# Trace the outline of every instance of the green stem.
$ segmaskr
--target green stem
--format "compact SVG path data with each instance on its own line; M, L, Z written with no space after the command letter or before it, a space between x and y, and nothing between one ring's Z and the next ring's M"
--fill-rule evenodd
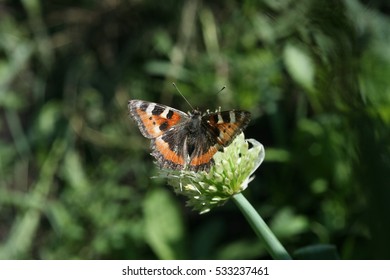
M279 241L275 236L261 217L256 211L246 198L240 193L239 193L235 195L234 194L233 199L246 218L257 235L265 244L267 250L274 259L283 260L291 260L291 257Z

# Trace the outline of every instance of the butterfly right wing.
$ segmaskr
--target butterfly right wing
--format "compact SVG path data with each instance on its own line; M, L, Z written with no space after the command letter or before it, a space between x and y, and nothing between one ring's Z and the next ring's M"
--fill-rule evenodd
M230 145L237 135L241 133L247 126L250 122L251 116L250 112L239 110L231 110L229 111L225 111L207 114L208 115L203 116L202 121L206 124L207 130L216 140L219 145L223 147Z
M218 112L206 114L202 117L202 134L198 136L197 144L191 158L189 165L191 169L198 170L208 170L213 162L213 157L215 153L223 147L230 145L237 135L241 133L246 127L250 121L251 116L249 112L238 110L232 110L228 111Z

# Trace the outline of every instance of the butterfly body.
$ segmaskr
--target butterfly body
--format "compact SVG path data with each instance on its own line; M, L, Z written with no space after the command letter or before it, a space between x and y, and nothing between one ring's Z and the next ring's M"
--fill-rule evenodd
M179 110L164 105L146 101L138 100L130 100L128 104L130 115L137 123L141 132L144 137L151 139L152 154L156 159L161 168L180 170L186 169L194 171L209 170L214 161L212 158L216 152L229 145L234 139L248 124L250 120L250 113L246 111L235 110L211 113L209 112L205 113L195 110L187 114Z

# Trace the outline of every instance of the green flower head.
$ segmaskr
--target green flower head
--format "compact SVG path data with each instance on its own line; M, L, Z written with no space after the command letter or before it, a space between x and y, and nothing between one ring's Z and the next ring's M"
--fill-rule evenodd
M263 161L265 154L263 145L254 139L244 139L244 134L242 133L222 152L217 152L213 158L215 163L211 168L209 172L203 171L198 172L183 170L179 171L171 170L160 170L160 177L168 178L168 183L173 187L176 193L186 196L188 198L187 205L200 212L200 214L209 212L213 207L222 205L233 195L239 193L247 188L248 184L254 177L250 177Z

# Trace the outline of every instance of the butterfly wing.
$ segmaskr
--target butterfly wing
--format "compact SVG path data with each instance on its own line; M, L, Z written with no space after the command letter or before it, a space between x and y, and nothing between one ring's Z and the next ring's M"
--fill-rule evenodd
M251 114L247 111L235 110L229 110L231 111L226 111L207 114L202 119L203 123L207 130L221 147L225 147L231 144L235 137L239 134L246 128L249 123L251 118Z
M173 127L187 120L188 120L188 115L183 112L167 106L160 104L139 100L130 100L128 103L128 108L131 116L136 122L143 136L150 139L156 138L160 136L167 131Z
M167 131L167 132L160 136L152 140L151 146L152 148L152 155L156 158L160 168L166 168L179 170L184 168L186 165L187 151L187 147L186 143L187 139L186 131L179 126Z
M189 121L189 116L183 112L165 105L139 100L130 100L128 104L130 115L136 122L143 136L147 138L151 139L151 145L152 151L151 155L155 157L161 168L182 169L185 165L185 152L186 130L181 128Z
M245 129L250 120L250 113L246 111L233 110L229 111L225 111L207 114L202 117L202 133L198 136L198 141L194 148L189 165L190 169L197 170L201 169L208 170L213 161L213 157L218 150L231 144L235 137Z

